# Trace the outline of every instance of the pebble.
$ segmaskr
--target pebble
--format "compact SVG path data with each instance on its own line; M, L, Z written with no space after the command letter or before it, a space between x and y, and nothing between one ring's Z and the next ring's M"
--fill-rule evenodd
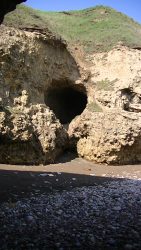
M45 177L49 175L44 173L42 174L40 174L40 176Z
M0 204L0 245L2 250L13 249L24 249L29 250L34 249L38 250L39 249L80 249L91 250L95 249L100 250L102 249L107 250L134 250L141 249L141 194L141 182L137 180L117 180L89 187L76 187L71 190L55 191L49 194L36 194L31 197L18 200L14 203L14 206L9 206L9 202Z
M116 211L120 211L121 209L121 207L119 206L112 208Z
M133 246L129 244L126 244L124 248L126 250L132 250L133 248Z
M26 217L26 221L29 223L33 223L35 221L33 216L29 215L27 216Z

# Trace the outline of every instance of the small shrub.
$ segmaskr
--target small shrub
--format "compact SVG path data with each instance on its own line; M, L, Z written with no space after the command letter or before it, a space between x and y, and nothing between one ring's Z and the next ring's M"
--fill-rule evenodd
M6 106L4 109L5 112L11 114L22 114L22 113L21 109L20 111L19 108L16 107Z
M102 108L95 102L91 102L93 103L88 104L88 110L92 112L103 112Z
M110 81L110 80L106 78L107 79L101 80L103 81L98 81L96 84L97 89L100 90L110 91L114 90L114 86L113 86L116 81L117 83L118 79L116 79L112 81Z

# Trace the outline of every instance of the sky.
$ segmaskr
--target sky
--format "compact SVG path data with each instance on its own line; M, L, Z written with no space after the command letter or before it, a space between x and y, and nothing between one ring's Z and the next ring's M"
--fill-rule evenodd
M74 10L87 8L96 6L97 5L103 5L111 7L126 14L131 17L135 20L141 23L141 0L27 0L26 5L30 6L30 7L46 11L61 11Z

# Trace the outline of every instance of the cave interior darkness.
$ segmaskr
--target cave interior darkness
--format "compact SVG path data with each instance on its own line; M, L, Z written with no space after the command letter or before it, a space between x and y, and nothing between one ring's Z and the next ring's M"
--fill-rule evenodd
M87 104L87 98L86 91L84 86L80 86L82 87L80 89L79 86L75 85L61 84L52 85L46 90L45 95L45 103L55 114L62 124L67 124L71 122L76 116L81 114L85 108Z

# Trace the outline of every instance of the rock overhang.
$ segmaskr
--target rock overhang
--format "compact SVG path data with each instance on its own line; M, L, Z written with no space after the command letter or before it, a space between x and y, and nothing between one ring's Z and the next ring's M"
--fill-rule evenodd
M20 3L28 1L26 0L11 0L13 1L9 0L1 0L0 3L0 24L1 24L3 20L5 15L9 12L14 10L16 8L17 4L22 4Z

